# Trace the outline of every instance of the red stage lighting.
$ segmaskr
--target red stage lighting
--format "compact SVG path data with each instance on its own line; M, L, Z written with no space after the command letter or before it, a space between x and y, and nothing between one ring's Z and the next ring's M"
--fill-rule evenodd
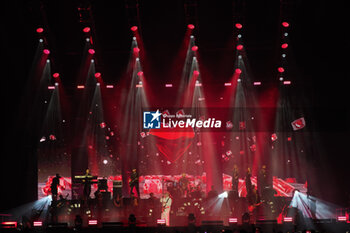
M195 52L196 51L198 50L198 46L194 46L190 49Z
M133 32L137 31L138 27L136 26L132 26L131 28L131 32L132 30Z
M50 54L50 50L46 49L44 49L43 52L44 54L49 55Z
M288 43L283 43L281 46L282 49L286 49L288 47Z
M40 34L41 33L45 30L44 29L40 27L36 29L36 32Z
M187 28L188 26L188 29L192 30L196 27L192 24L188 24Z
M112 85L106 85L106 89L107 88L111 89L115 87Z
M49 91L50 90L54 90L55 88L55 86L48 86Z
M194 69L193 74L194 76L198 76L199 75L199 71L195 70Z
M283 73L285 71L283 67L278 67L278 72Z
M95 50L94 49L90 49L89 48L88 53L92 55L95 54Z
M243 45L240 44L236 46L237 51L238 50L242 50L243 49Z
M283 84L286 85L290 85L291 83L291 81L283 81Z
M236 22L235 27L238 29L242 29L243 26L241 25L243 24L237 23Z
M54 73L52 76L55 78L59 78L60 74L58 73Z
M94 78L100 78L101 77L101 73L100 72L96 72L94 76L96 77Z
M232 83L228 82L229 83L224 83L224 86L232 86Z
M90 32L91 28L90 30L90 27L85 27L84 29L83 27L83 32L87 33Z
M143 76L143 71L140 71L136 74L139 76Z
M282 26L286 28L289 27L289 23L285 21L283 23L282 21Z
M133 49L134 53L139 53L140 51L141 50L137 47L134 47Z
M242 73L242 70L240 68L236 68L235 71L235 73L240 74Z

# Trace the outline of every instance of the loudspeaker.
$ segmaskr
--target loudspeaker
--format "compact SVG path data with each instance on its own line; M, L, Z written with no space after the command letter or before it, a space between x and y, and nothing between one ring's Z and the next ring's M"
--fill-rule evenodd
M120 198L122 195L122 182L121 180L119 181L113 181L113 198L116 198L117 196L118 194Z

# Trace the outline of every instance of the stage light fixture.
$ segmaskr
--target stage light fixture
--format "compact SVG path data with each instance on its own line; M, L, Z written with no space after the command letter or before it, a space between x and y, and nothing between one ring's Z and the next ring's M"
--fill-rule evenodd
M237 82L241 82L241 79L237 79Z
M283 73L285 71L283 67L278 67L278 72Z
M228 193L226 191L218 195L218 198L227 198L228 197Z
M85 27L84 29L83 27L83 32L86 33L90 32L91 28L90 30L90 27Z
M228 82L229 83L224 83L224 86L232 86L232 83Z
M59 78L60 76L60 74L56 72L55 74L54 72L53 76L52 74L53 78Z
M283 81L283 84L286 85L290 85L291 83L291 81Z
M240 68L236 68L235 71L235 73L240 74L242 73L242 70Z
M282 26L286 28L290 26L288 22L284 21L283 23L282 21Z
M165 87L173 87L173 85L168 83L169 84L165 84Z
M55 82L55 86L58 87L59 85L59 83Z
M286 37L289 35L286 31L284 34L285 38Z
M238 218L229 218L228 221L229 225L234 225L238 223Z
M282 81L285 79L282 77L280 77L279 80Z
M50 54L50 50L48 49L44 49L43 52L44 54L49 55Z
M347 217L345 216L337 216L337 221L340 222L347 222Z
M93 59L91 59L91 63L94 63L96 61Z
M243 45L240 44L236 46L237 51L238 50L242 50L243 49Z
M33 223L33 227L42 227L43 226L43 222L41 221L34 221Z
M40 38L39 41L41 44L44 40Z
M54 90L55 88L55 86L48 86L49 91L50 90Z
M292 223L293 221L293 217L284 217L283 220L284 223Z
M240 23L236 23L235 26L237 29L242 29L243 25Z
M140 77L143 76L143 71L140 71L136 74Z
M112 85L106 85L106 88L111 89L115 87Z
M286 57L286 54L282 53L284 54L280 55L284 58Z
M96 72L94 76L96 77L94 78L100 78L101 77L101 73L100 72Z
M194 37L195 36L191 35L190 38L193 39Z
M191 50L194 51L194 52L198 50L198 46L192 46Z
M131 32L132 30L133 32L137 31L138 27L136 26L132 26L131 28Z
M134 53L139 53L140 51L141 50L137 47L134 47L133 49Z
M89 220L88 221L88 226L97 226L98 224L98 220L95 220L91 219Z
M157 221L156 221L158 226L164 226L166 223L165 219L157 219Z
M284 49L288 48L288 43L283 43L281 46L282 49Z
M40 34L41 33L43 33L44 29L40 27L36 29L36 32Z
M240 34L237 35L238 38L242 38L242 35Z
M106 165L108 162L108 160L104 159L103 161L103 165L104 163Z
M47 59L46 62L49 63L50 63L50 59Z
M95 54L95 50L94 49L90 49L89 48L88 53L92 55Z
M196 27L192 24L188 24L187 28L188 26L188 29L192 30Z
M238 59L242 59L242 55L238 55Z
M86 42L90 42L90 38L86 38Z
M253 82L253 85L256 86L261 85L261 82Z
M77 85L77 89L84 89L86 87L83 85Z
M199 71L195 70L194 69L193 74L194 76L198 76L200 74ZM198 81L198 80L197 79L197 81Z
M98 86L99 88L100 84L99 81L98 83L97 81L96 86Z

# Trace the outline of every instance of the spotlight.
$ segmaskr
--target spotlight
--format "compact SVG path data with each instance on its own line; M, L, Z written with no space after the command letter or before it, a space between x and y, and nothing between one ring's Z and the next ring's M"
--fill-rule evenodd
M242 29L242 27L243 27L241 23L236 23L235 26L237 29Z
M289 27L289 23L285 21L283 23L282 21L282 26L286 28Z
M241 59L242 59L242 55L238 55L238 58Z
M164 87L173 87L173 85L169 83L164 85L166 86Z
M224 83L224 86L232 86L232 83L228 82L229 83Z
M253 85L256 86L261 85L261 82L253 82Z
M98 83L97 81L96 86L98 86L99 88L100 84L99 81Z
M290 85L291 83L291 81L283 81L283 84L286 85Z
M50 50L46 49L44 49L43 52L44 54L49 55L50 54Z
M193 74L194 76L198 76L199 75L199 71L195 70L194 69ZM197 81L198 81L198 80L197 79Z
M91 63L94 63L95 62L94 59L91 59Z
M138 62L141 60L137 57L136 60Z
M103 161L103 165L104 163L106 165L108 162L108 160L104 159Z
M138 28L137 26L132 26L131 29L131 31L136 32Z
M44 29L40 27L36 29L36 32L40 34L41 33L43 33Z
M94 76L96 77L94 78L100 78L101 77L101 73L100 72L96 72Z
M86 38L86 42L90 42L90 38Z
M194 51L194 52L198 50L198 46L192 46L191 50Z
M227 198L228 197L228 193L226 191L218 195L218 198Z
M94 49L90 49L89 48L88 53L92 55L95 54L95 50Z
M242 35L240 34L237 35L238 38L242 38Z
M140 71L136 74L141 77L142 75L143 77L143 71Z
M115 87L112 85L106 85L106 88L111 89Z
M133 49L134 53L139 53L140 51L141 50L137 47L134 47Z
M58 73L54 73L52 76L55 78L59 78L60 74Z
M285 71L283 67L278 67L278 72L283 73Z
M192 24L188 24L187 28L188 26L188 29L192 30L196 27Z
M50 59L47 59L46 62L49 63L50 63Z
M55 86L48 86L49 91L50 90L54 90L55 88Z
M55 86L59 86L59 83L55 82Z
M90 27L85 27L84 29L83 27L83 32L86 33L90 32L91 28L90 30Z
M83 85L79 85L78 84L77 89L84 89L86 87Z
M237 79L237 82L241 82L241 79Z
M279 80L282 81L285 79L282 77L280 77Z
M193 39L194 37L195 36L191 35L190 38Z
M243 49L243 45L240 44L236 46L237 51L238 50L242 50Z
M285 31L284 36L287 37L288 35L287 31L286 33Z
M43 39L40 38L39 41L41 44L43 41Z
M236 68L235 71L235 73L240 74L242 73L242 70L240 68Z
M135 37L132 38L135 42L137 38Z
M283 43L281 46L282 49L286 49L288 47L288 43Z
M282 54L282 57L285 58L286 56L286 54Z

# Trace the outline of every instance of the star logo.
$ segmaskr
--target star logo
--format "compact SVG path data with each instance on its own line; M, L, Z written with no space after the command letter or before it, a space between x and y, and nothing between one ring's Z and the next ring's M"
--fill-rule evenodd
M161 119L162 113L159 112L159 110L155 111L151 111L153 112L147 111L143 112L143 128L146 129L159 129L161 125Z

